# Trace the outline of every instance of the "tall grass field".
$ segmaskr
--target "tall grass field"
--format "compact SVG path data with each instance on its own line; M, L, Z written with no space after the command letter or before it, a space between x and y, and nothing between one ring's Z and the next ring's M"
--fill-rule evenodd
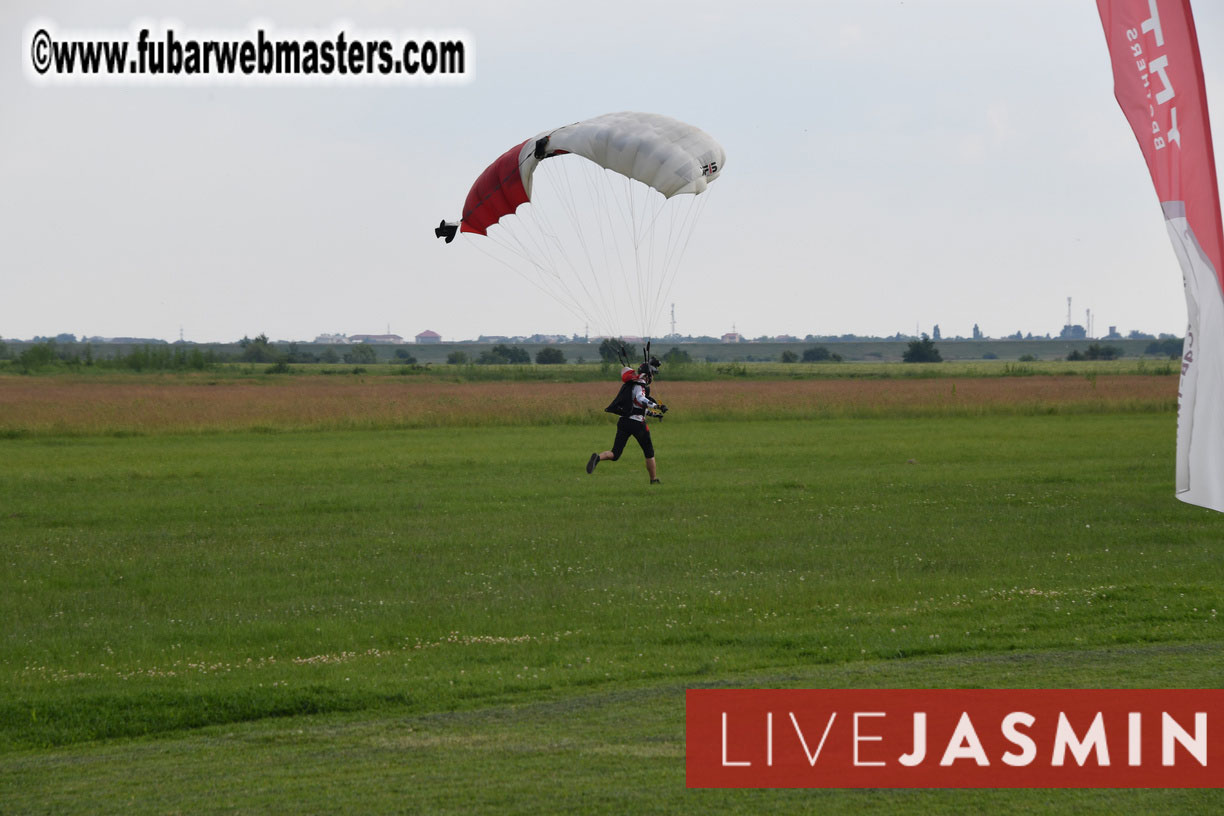
M637 446L586 475L587 456L610 446L615 422L603 412L616 383L455 383L304 376L211 384L203 379L0 378L0 813L982 813L1207 813L1224 811L1217 790L687 791L684 770L684 689L699 687L856 688L1218 687L1224 672L1224 516L1174 500L1175 378L1103 373L1099 376L659 383L657 390L673 411L652 426L662 484L650 486Z

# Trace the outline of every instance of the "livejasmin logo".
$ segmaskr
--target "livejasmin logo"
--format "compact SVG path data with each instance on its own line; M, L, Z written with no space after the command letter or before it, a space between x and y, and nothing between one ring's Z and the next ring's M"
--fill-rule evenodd
M686 765L688 787L1224 787L1224 745L1210 718L1222 716L1223 690L688 690L687 695Z

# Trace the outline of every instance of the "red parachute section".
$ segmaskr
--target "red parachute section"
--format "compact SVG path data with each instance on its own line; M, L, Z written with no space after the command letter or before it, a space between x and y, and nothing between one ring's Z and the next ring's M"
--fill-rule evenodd
M473 185L466 198L460 227L461 231L485 235L488 227L496 223L504 216L515 212L518 206L529 200L523 184L519 166L519 157L526 140L504 153L483 171Z

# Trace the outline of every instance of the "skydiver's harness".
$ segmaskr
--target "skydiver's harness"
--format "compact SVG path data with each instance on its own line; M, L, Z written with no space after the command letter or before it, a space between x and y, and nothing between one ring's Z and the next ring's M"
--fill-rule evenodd
M661 418L669 409L652 398L648 382L641 382L635 377L624 382L613 401L605 408L606 412L645 423L645 417ZM643 363L639 370L649 381L651 374L656 373L661 363L650 355L650 344L648 340L644 350ZM617 350L622 366L627 369L631 368L626 347L622 342ZM633 398L634 388L638 385L642 386L644 398L648 404L639 406Z
M637 405L633 397L634 387L640 385L636 380L631 379L623 384L612 402L606 407L605 411L619 416L639 419L643 421L646 413L646 406ZM650 399L649 386L642 385L646 398Z

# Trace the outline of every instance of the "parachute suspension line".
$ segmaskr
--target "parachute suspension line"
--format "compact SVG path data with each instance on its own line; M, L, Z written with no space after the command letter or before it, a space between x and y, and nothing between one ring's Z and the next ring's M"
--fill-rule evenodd
M553 225L548 213L544 208L532 208L532 218L521 218L515 214L516 223L520 223L529 229L534 228L539 234L539 242L545 249L547 261L547 272L556 284L562 285L563 281L560 273L561 265L569 260L566 249L560 238L560 234Z
M555 292L542 285L524 272L520 268L501 257L480 246L479 242L473 241L468 243L476 247L476 249L487 257L513 271L538 290L557 301L563 308L576 318L583 319L585 315L581 309L572 304L565 303ZM508 244L499 244L505 248Z
M653 210L643 238L647 242L648 255L646 271L646 284L640 296L640 306L646 333L651 333L660 316L659 304L662 298L663 289L668 280L670 260L674 253L673 244L678 211L683 209L679 202L673 203L661 194L649 194L649 200L653 201ZM667 237L664 241L658 237L663 231L666 226Z
M555 202L561 209L561 214L574 229L567 233L579 246L569 245L559 237L561 233L552 227L552 218L555 214L548 211L547 207L535 207L532 212L533 216L542 220L551 230L550 238L561 260L554 263L552 284L576 305L585 321L599 323L600 319L582 305L592 303L591 294L581 273L584 265L590 263L590 251L585 241L581 221L575 218L576 206L573 200L572 190L560 186L554 178L548 176L549 183L554 187ZM572 277L585 295L585 300L569 284Z
M636 300L635 293L640 290L640 270L636 250L636 210L631 181L625 178L613 180L623 208L625 249L627 262L627 273L624 277L625 301L632 321L637 322L632 305ZM633 331L637 331L636 326Z
M642 184L642 195L640 204L635 200L635 215L637 219L634 235L635 262L638 275L638 291L634 304L642 336L647 337L653 333L653 319L650 308L650 303L655 292L657 263L655 258L656 242L656 224L668 201L661 194Z
M585 177L596 205L589 215L601 239L603 265L592 265L591 271L602 312L607 316L607 336L623 335L626 325L624 318L629 317L635 322L640 320L641 286L640 282L641 268L636 231L638 204L633 188L635 182L615 172L603 168L587 169ZM627 256L633 254L634 278L639 280L636 289L629 278ZM601 278L610 274L620 280L623 288L623 298L616 293L617 287L613 281L601 281ZM618 220L624 228L616 228Z
M548 271L551 279L550 286L556 287L558 291L578 302L578 300L570 290L562 273L562 268L572 268L574 265L570 257L569 249L561 239L561 233L552 223L551 214L546 208L533 206L530 218L523 218L523 223L532 225L541 232L542 239L548 250Z
M569 286L569 277L575 277L586 296L585 303L591 303L593 299L582 275L582 258L575 259L576 250L580 250L588 265L592 263L590 259L590 250L583 233L583 226L567 173L563 187L550 169L537 176L537 180L542 176L552 189L552 198L546 195L545 199L560 207L562 214L574 229L563 234L572 236L579 245L576 249L560 237L563 233L553 226L553 214L549 206L540 206L538 198L526 217L515 217L526 225L533 225L542 234L542 243L547 247L549 282L547 291L556 300L569 308L570 312L588 322L603 323L605 318L592 314L583 306L584 300ZM555 162L546 167L560 168L563 175L567 162ZM563 274L563 270L575 273L575 275Z
M673 257L670 276L664 288L663 294L657 305L657 310L661 313L671 296L671 291L679 272L683 265L683 260L698 225L701 221L704 210L708 204L708 190L699 198L695 197L690 203L685 214L685 219L677 234L677 244L673 251Z
M628 252L630 248L626 236L630 235L630 219L621 194L629 195L625 188L629 180L604 168L600 186L603 204L603 211L608 223L609 232L615 252L618 268L616 278L623 285L625 304L631 304L633 300L632 290L630 284ZM613 333L623 335L624 323L614 328ZM618 218L622 226L618 228L614 216ZM617 288L613 282L613 291Z
M562 168L566 182L570 213L587 262L578 279L593 310L598 313L594 320L601 334L610 334L617 323L614 304L605 294L601 278L606 266L606 236L598 209L588 205L592 191L591 180L596 171L588 163L563 162ZM581 206L574 190L576 184L568 170L571 163L585 188L588 196L586 206ZM593 232L598 234L602 257L592 251L593 237L587 237Z
M670 254L672 257L670 274L667 278L665 286L661 287L662 295L656 302L655 313L656 317L661 314L663 309L670 298L672 288L682 264L683 258L694 234L696 225L701 222L702 215L707 204L710 192L708 188L702 195L693 197L685 211L684 218L677 233L677 244Z
M593 221L598 230L600 240L601 256L604 261L604 268L598 269L592 265L591 272L593 282L598 293L598 302L610 321L601 333L609 336L615 333L614 302L610 292L605 292L603 276L611 271L607 267L611 265L614 252L616 261L623 275L623 261L621 257L620 248L614 239L607 203L610 180L607 170L583 163L584 171L583 175L588 195L599 204L593 209ZM611 250L608 246L611 237ZM605 230L605 219L608 223Z
M616 206L616 212L625 228L622 234L633 236L635 220L632 211L632 180L608 170L604 172L608 183L609 197ZM627 304L632 304L635 300L624 260L620 255L620 249L618 244L618 258L621 262L621 273L619 277L624 285ZM612 218L612 209L608 207L607 212L610 221ZM635 251L634 264L636 273L637 262ZM626 246L624 250L628 251L630 247Z
M642 267L640 249L638 206L632 181L626 177L624 181L624 187L626 198L626 207L629 218L629 234L631 242L636 297L633 293L628 298L628 304L630 311L638 325L637 332L642 333L641 324L640 299L643 288Z
M644 300L644 304L650 324L654 325L661 317L662 307L678 273L680 266L680 253L676 250L697 221L693 216L694 207L704 207L704 202L697 203L691 200L685 204L675 202L669 205L666 221L666 239L654 241L663 256L655 264L658 274ZM662 231L664 224L658 227Z
M504 228L488 236L492 241L518 257L542 274L550 272L547 267L552 266L550 248L542 233L542 229L538 223L535 230L530 229L532 224L515 216L504 219L493 226ZM526 246L529 239L532 247Z
M679 258L677 254L677 245L682 239L686 230L691 228L695 222L691 217L696 203L694 195L682 208L678 202L670 209L668 221L668 231L664 249L664 256L661 263L661 273L658 286L652 293L651 309L652 319L657 319L679 269Z
M612 187L609 172L592 164L555 159L543 164L535 176L540 195L534 196L531 205L489 227L486 238L501 253L490 252L481 241L472 242L482 253L508 268L563 307L571 315L587 323L604 335L613 336L625 331L624 315L618 318L616 300L607 288L615 283L602 279L614 272L616 263L624 267L625 232L613 229L611 211L606 204ZM584 181L593 195L584 198L576 193ZM636 300L631 293L628 304L635 307L642 301L639 292ZM620 276L628 288L627 275ZM597 249L605 248L602 259ZM567 169L572 162L574 173Z
M506 218L490 228L487 237L509 255L515 256L529 269L534 270L534 277L515 265L480 248L483 253L510 268L538 289L548 295L579 320L589 318L579 299L569 291L558 271L558 262L554 248L564 254L564 249L544 213L533 213L538 217L526 218L517 215Z
M541 282L555 275L551 268L550 252L546 242L542 242L540 237L520 223L513 222L509 219L505 219L490 229L494 231L488 236L493 243L503 248L506 252L519 258L529 269L533 269ZM519 274L531 280L527 273L515 267ZM533 280L538 287L542 284Z
M479 241L469 242L485 255L511 270L562 307L568 315L588 323L598 336L622 336L635 330L644 338L652 335L664 312L710 190L687 201L670 200L643 184L641 192L633 188L641 183L595 165L556 157L541 166L546 172L535 174L539 194L529 206L491 226L486 234L490 244Z
M591 171L585 161L579 164L566 161L556 163L565 182L564 194L559 195L574 228L574 233L581 246L586 263L582 268L574 267L578 282L586 296L587 300L600 314L595 320L598 327L601 323L610 328L615 325L614 315L610 309L610 304L603 294L598 266L593 255L587 235L590 225L584 222L584 209L579 206L569 168L572 163L577 173L590 189ZM592 221L599 234L601 247L607 249L601 221L587 209L585 215Z
M633 254L633 286L625 268L625 259L618 255L628 308L642 336L651 335L660 314L658 304L669 279L674 278L677 270L673 266L677 245L684 237L676 234L677 211L683 210L686 215L684 225L690 226L692 202L686 208L670 203L666 197L644 185L611 171L606 171L616 214L624 226L620 233L627 236L626 249ZM613 222L612 208L606 206L603 210ZM665 245L661 239L665 226L668 237Z
M663 207L653 207L643 238L646 252L646 258L644 274L645 280L645 286L640 297L641 320L643 325L643 337L649 337L653 332L653 320L649 309L650 301L656 285L655 265L656 225ZM644 204L650 206L654 198L648 194Z
M658 306L664 285L667 281L669 272L669 263L672 256L672 250L676 227L676 211L681 206L678 202L670 208L666 219L667 235L664 243L661 263L661 269L658 282L651 292L652 298L649 306L652 322L658 315Z
M531 250L525 245L524 238L534 237L529 235L521 236L513 229L508 219L490 228L494 233L485 235L491 242L500 247L508 254L517 257L529 268L534 268L539 273L543 273L542 264L539 258L543 257L543 248L537 248L537 254L533 254ZM507 262L514 269L525 276L525 272ZM494 227L501 228L494 231Z
M650 265L650 276L647 290L644 294L642 304L645 322L653 329L655 322L655 316L653 306L658 296L659 290L666 273L666 267L662 265L666 255L665 248L659 245L659 238L656 233L662 232L656 213L656 219L652 221L650 241L649 245L651 254Z
M651 223L650 249L651 255L650 264L651 276L647 292L645 292L642 301L642 306L647 324L653 328L658 317L656 306L668 274L667 262L671 237L674 227L676 206L665 206L668 200L664 199L656 211ZM667 227L667 241L660 246L660 240L655 234L662 231L659 221L664 208L669 212L663 220ZM654 257L657 250L660 257Z
M506 264L527 281L556 301L572 314L581 319L583 316L580 303L570 295L568 300L561 295L566 294L549 283L556 280L556 274L544 250L540 250L538 255L533 255L531 250L526 247L524 237L532 239L533 245L540 246L538 238L529 232L524 236L512 228L508 228L505 236L513 241L500 240L500 236L493 238L494 243L524 261L528 269L534 270L536 274L532 276L522 269L512 264ZM508 222L504 219L499 226ZM480 250L490 255L485 249Z
M651 207L650 190L646 189L642 194L638 212L638 230L635 236L635 252L639 274L639 287L636 300L634 304L639 328L639 335L646 338L651 332L646 320L645 305L646 294L649 290L651 275L651 246L650 241Z
M628 180L610 170L602 168L593 171L590 179L600 204L595 210L594 215L602 233L607 236L607 245L611 251L605 251L605 268L602 273L607 276L606 287L601 286L601 292L613 317L606 333L610 336L624 336L626 332L626 314L632 314L631 308L634 298L629 275L629 255L630 249L627 225L629 221L621 195Z

